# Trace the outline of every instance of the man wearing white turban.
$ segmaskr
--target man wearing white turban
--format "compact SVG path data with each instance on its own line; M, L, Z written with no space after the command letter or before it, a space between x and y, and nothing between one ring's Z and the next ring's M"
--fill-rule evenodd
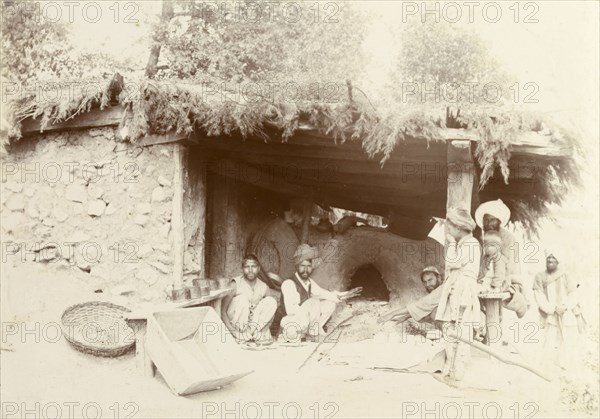
M488 201L480 205L475 212L475 219L478 226L483 230L484 240L486 232L495 231L500 235L501 243L500 251L507 261L507 271L510 281L510 287L508 291L512 294L523 292L523 284L521 276L521 270L518 261L519 248L515 247L517 245L515 237L505 228L510 219L511 213L509 208L505 205L501 199L492 201ZM505 305L507 308L518 311L510 305ZM523 308L519 306L519 313Z
M297 342L305 337L310 340L317 341L325 337L323 328L333 313L337 303L357 295L360 291L355 290L344 292L331 292L320 287L310 276L313 270L313 262L317 257L317 249L306 244L301 244L294 255L296 271L293 277L284 281L281 286L281 301L275 319L281 319L281 333L284 340L288 342Z

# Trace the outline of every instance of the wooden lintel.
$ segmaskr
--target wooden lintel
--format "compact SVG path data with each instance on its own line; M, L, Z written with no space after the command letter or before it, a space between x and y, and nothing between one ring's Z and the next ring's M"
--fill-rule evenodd
M177 134L173 132L167 134L157 135L147 135L139 139L136 144L144 147L154 145L170 143L182 141L186 141L188 139L188 135L184 134Z
M97 108L73 116L66 120L46 126L41 132L41 120L28 118L22 121L21 134L26 136L44 132L62 131L70 129L81 129L108 126L115 126L119 125L126 111L122 106L112 106L101 110ZM569 145L561 146L552 142L550 136L533 131L520 133L511 144L513 154L518 154L534 156L567 157L572 154L572 149ZM360 141L348 141L341 146L333 141L332 137L323 134L310 125L302 124L297 130L295 135L287 142L292 145L308 146L313 145L330 148L357 151L361 149ZM436 139L414 136L412 142L422 142L427 146L427 140L437 140L447 142L455 140L462 140L476 142L480 141L480 134L473 130L450 128L439 128L436 134ZM281 143L281 130L271 124L269 132L271 138L270 145ZM264 143L264 139L248 138L248 141ZM199 134L193 137L200 143L205 143ZM227 139L235 142L235 137ZM190 138L184 137L188 141L194 141ZM390 157L394 159L394 154Z
M124 115L125 109L120 106L113 106L103 109L95 108L87 112L79 114L61 122L46 126L43 131L41 129L41 123L40 119L33 119L29 118L22 121L21 132L23 136L35 134L42 132L46 132L61 131L72 129L81 129L108 126L115 126L119 125Z

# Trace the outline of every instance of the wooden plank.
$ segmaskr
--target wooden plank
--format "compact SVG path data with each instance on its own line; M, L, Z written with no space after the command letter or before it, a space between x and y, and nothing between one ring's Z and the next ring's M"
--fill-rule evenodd
M199 215L197 235L197 243L196 247L197 259L200 267L199 278L204 278L207 272L205 259L206 249L205 243L206 239L207 200L207 173L206 164L201 164L201 166L193 169L199 171L198 186L198 197L197 204L199 207Z
M186 151L183 145L177 143L173 145L174 155L174 173L173 188L174 192L171 222L173 233L174 264L173 271L173 285L175 289L181 289L183 286L183 260L185 248L183 210L183 174Z
M120 106L112 106L102 110L95 108L87 112L72 116L69 119L47 126L43 132L61 131L71 129L80 129L107 126L115 126L119 125L126 110ZM567 144L557 144L553 142L551 136L535 132L525 132L519 134L513 142L511 147L513 154L556 157L572 156L572 148ZM342 144L334 142L332 137L319 132L308 124L302 124L293 137L289 139L288 144L298 146L312 146L355 151L362 150L362 140L348 140ZM479 135L476 131L470 130L450 128L439 128L436 140L447 142L454 140L479 141ZM22 121L21 135L25 136L42 132L40 120L28 118ZM282 144L281 130L267 122L267 132L270 137L269 145ZM427 139L417 135L396 146L392 158L400 154L399 149L403 145L422 144L427 149ZM252 145L258 143L264 143L264 139L254 138L248 138L247 141ZM226 139L239 144L240 136L234 134ZM207 137L200 134L193 135L195 141L207 139ZM212 142L213 138L218 141L222 139L218 137L208 137ZM429 140L430 145L435 141ZM192 137L187 140L192 141Z
M126 110L120 106L112 106L102 110L95 108L87 112L71 117L64 121L49 125L41 132L41 123L40 119L34 119L28 118L22 121L21 131L23 136L44 132L61 131L71 129L79 129L108 126L114 126L119 125Z
M150 134L152 135L147 135L139 139L135 144L142 146L149 146L176 142L183 141L187 140L189 136L185 134L177 134L174 132L165 134L159 135Z
M281 131L269 131L270 139L267 144L263 139L249 138L244 141L250 145L257 144L279 145L283 144L293 146L308 147L312 146L335 150L340 149L352 152L364 151L360 140L348 140L343 143L336 143L331 136L325 136L312 129L299 129L285 144L281 139ZM551 136L535 132L524 132L518 134L511 144L511 153L528 156L564 157L572 155L572 147L567 144L557 144L553 141ZM390 159L394 159L399 155L408 154L401 150L405 146L411 155L414 151L413 147L421 147L427 152L432 152L428 148L439 143L445 143L455 140L471 141L476 143L480 141L480 134L473 130L449 128L439 128L436 139L430 139L418 136L412 137L403 142L396 145ZM209 141L223 139L218 137L204 137L203 139ZM236 142L235 137L228 137ZM238 142L242 142L241 137Z
M155 312L180 308L186 308L198 306L206 304L211 304L215 301L223 298L234 290L231 287L220 289L211 291L209 295L205 295L201 297L184 301L180 301L174 302L172 301L160 304L152 304L145 308L132 311L126 314L124 317L126 321L145 321L152 312Z
M228 169L233 177L237 176L239 180L245 180L249 178L260 177L269 182L280 182L284 180L294 183L313 184L317 186L356 186L386 188L391 192L399 190L446 190L447 169L446 162L441 162L426 164L413 164L399 165L393 168L389 165L383 170L376 164L353 163L348 161L342 162L332 160L325 162L313 159L299 159L293 156L289 157L285 160L280 157L265 157L261 155L243 154L232 152L226 156L233 161ZM213 160L208 165L215 166L222 164L222 160ZM370 166L369 170L364 169Z
M471 200L475 173L471 151L471 141L456 140L448 143L448 179L446 209L446 218L449 211L453 208L461 208L471 213ZM452 371L456 360L456 354L458 350L458 343L454 343L454 355L446 348L446 354L447 358L445 368L449 366ZM462 312L456 325L460 333L467 333L466 325L461 320ZM446 274L450 272L449 260L445 259L445 270ZM448 249L449 242L446 239L445 248ZM470 326L467 331L470 335ZM446 329L443 334L446 335Z
M210 240L206 244L207 248L208 276L215 278L227 277L231 278L239 274L242 256L246 246L246 239L243 225L244 217L241 205L240 187L237 179L227 177L225 172L222 176L216 175L212 171L208 178L209 214L210 218L207 224L208 229L207 234Z
M335 145L331 140L327 141L322 140L318 143L313 143L309 146L290 141L286 143L274 141L269 142L249 140L244 141L240 139L224 137L204 137L198 141L198 145L214 150L220 150L228 152L236 152L242 154L257 154L279 158L283 157L287 158L292 157L316 160L334 160L349 161L353 163L363 162L375 167L380 167L381 156L370 159L360 143L355 143L354 147L349 143ZM390 165L397 161L446 161L446 142L431 142L428 146L425 141L399 143L384 166Z

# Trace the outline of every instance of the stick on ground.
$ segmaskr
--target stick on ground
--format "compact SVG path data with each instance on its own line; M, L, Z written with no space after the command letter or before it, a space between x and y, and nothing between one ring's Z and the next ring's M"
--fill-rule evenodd
M536 368L526 364L521 361L516 359L512 359L508 356L500 351L491 348L479 342L474 341L470 341L464 337L455 335L456 334L448 333L447 332L446 337L454 339L457 339L486 353L493 356L502 362L508 364L517 366L523 368L548 381L553 381L545 372L541 371Z
M315 348L311 353L299 367L297 371L301 371L299 370L304 367L317 351L322 344L327 341L328 338L341 326L352 318L354 317L354 315L350 315L349 317L345 319L334 327L325 337L323 341L319 342Z

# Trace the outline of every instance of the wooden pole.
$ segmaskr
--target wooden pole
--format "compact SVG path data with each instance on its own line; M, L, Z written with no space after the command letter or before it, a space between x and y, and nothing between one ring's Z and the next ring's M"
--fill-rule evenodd
M448 143L447 160L448 168L447 191L447 210L452 207L464 208L471 213L471 206L473 187L475 174L473 160L470 147L470 141L464 140L453 140Z
M322 344L326 342L328 342L328 338L332 336L339 328L350 320L355 316L353 314L343 320L338 324L330 331L329 332L322 341L320 341L314 349L299 367L297 371L295 372L298 372L304 367L317 351ZM337 339L336 341L333 343L337 343ZM338 338L339 340L339 335Z
M504 354L500 351L496 349L493 349L479 342L475 341L471 341L465 337L456 335L452 333L447 333L445 337L458 340L467 344L488 354L493 356L502 362L508 364L517 366L523 368L548 381L551 381L551 379L546 373L526 364L522 361L515 359L510 358L507 354Z
M172 215L171 220L171 224L173 231L173 246L174 256L173 279L173 285L174 289L181 289L183 286L183 261L185 248L184 247L184 232L183 209L183 174L186 151L185 146L179 143L174 143L174 171L173 190L174 190Z
M473 186L473 161L470 146L470 141L460 140L448 141L447 148L447 193L446 214L452 208L462 208L471 213L471 201ZM450 362L450 367L454 369L454 364L458 350L458 343L456 343L454 349L454 358L446 362ZM450 272L447 260L445 266L445 273ZM445 248L448 249L448 242L445 242ZM462 316L460 314L458 324Z
M312 200L306 200L304 203L303 219L302 224L302 231L301 244L308 244L309 238L309 228L311 220L312 210L313 203Z
M207 195L207 166L205 162L201 162L197 170L199 171L198 186L198 201L197 205L199 206L199 220L197 234L197 243L196 247L198 264L200 265L199 278L206 278L206 264L205 260L206 238Z

